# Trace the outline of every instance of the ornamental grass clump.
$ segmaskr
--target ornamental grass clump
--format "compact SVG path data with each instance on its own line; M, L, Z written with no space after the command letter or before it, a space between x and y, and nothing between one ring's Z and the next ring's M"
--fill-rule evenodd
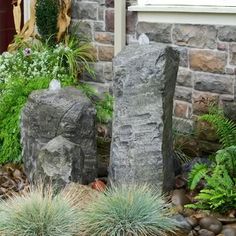
M45 187L41 186L36 189L24 194L23 196L13 196L9 200L0 202L0 229L1 235L14 236L60 236L70 236L78 234L78 227L79 223L78 219L78 207L74 204L76 201L73 194L65 194L61 192L55 195L51 187Z
M168 232L174 232L177 227L177 222L171 217L169 205L165 201L162 195L153 190L147 186L129 186L124 185L117 187L112 187L97 197L97 200L93 202L82 212L80 217L82 228L88 235L93 236L103 235L104 236L135 236L139 235L146 236L167 235Z

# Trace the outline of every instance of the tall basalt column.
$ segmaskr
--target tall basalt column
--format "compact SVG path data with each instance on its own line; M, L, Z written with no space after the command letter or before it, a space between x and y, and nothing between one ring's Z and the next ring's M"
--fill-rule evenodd
M173 99L178 68L179 58L178 52L170 47L160 46L156 44L150 45L132 45L125 48L114 60L114 93L115 99L113 125L113 131L111 151L111 157L109 169L109 180L114 183L135 183L139 184L146 183L153 185L164 191L170 190L173 186L174 175L172 153L172 119Z

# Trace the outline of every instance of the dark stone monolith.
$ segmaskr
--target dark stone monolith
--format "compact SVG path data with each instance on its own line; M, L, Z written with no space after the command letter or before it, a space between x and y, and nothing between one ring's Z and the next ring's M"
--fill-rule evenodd
M170 47L160 46L156 44L150 45L135 45L127 46L114 60L114 94L115 98L113 124L113 128L111 152L111 159L109 169L109 180L115 184L120 183L133 184L131 183L141 184L145 183L153 185L164 191L168 191L173 187L174 175L172 153L172 119L173 99L179 60L179 55L177 51Z

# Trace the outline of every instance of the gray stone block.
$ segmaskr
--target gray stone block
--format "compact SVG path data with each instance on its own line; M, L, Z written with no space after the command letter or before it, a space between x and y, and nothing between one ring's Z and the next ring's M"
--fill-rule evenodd
M137 32L139 35L143 33L144 33L149 37L150 41L152 41L164 43L171 43L171 31L172 25L170 24L151 23L147 22L138 22L137 28Z
M172 35L174 43L178 45L185 46L201 48L206 48L215 49L217 45L216 41L217 37L217 31L215 27L214 26L206 25L200 25L182 24L178 24L174 26Z
M210 91L213 93L228 94L232 94L233 92L233 86L235 77L230 75L219 75L207 73L195 73L194 76L194 88L195 90L206 91Z
M34 175L34 180L39 180L41 179L45 181L52 181L53 184L60 188L71 182L76 182L83 183L84 158L84 155L79 145L73 143L66 139L61 136L57 136L46 144L40 151L38 157L36 161L36 169Z
M74 88L67 87L57 91L41 90L33 92L30 96L21 114L21 139L23 150L23 156L25 171L31 181L35 170L37 169L37 159L41 148L51 140L60 135L71 142L80 146L84 154L84 174L83 181L87 183L93 181L97 174L96 136L95 121L95 110L88 98L81 92Z
M165 191L172 188L174 175L172 153L172 121L173 99L175 85L178 68L179 57L178 52L170 47L161 47L155 44L141 46L135 45L131 45L125 48L114 60L114 91L115 101L113 121L113 130L111 152L111 157L109 169L109 178L111 182L118 183L146 183L154 185Z

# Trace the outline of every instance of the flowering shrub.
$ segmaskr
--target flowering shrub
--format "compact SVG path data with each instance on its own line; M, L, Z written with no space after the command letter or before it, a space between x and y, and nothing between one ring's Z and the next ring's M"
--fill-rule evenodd
M51 48L44 46L39 47L41 48L33 47L32 49L28 48L22 49L12 53L6 52L0 55L0 80L7 80L12 79L16 77L24 77L28 79L32 79L36 77L50 77L58 79L62 79L68 76L68 67L66 63L64 63L64 59L63 54L71 50L73 50L68 47L62 44L58 44L56 48Z

